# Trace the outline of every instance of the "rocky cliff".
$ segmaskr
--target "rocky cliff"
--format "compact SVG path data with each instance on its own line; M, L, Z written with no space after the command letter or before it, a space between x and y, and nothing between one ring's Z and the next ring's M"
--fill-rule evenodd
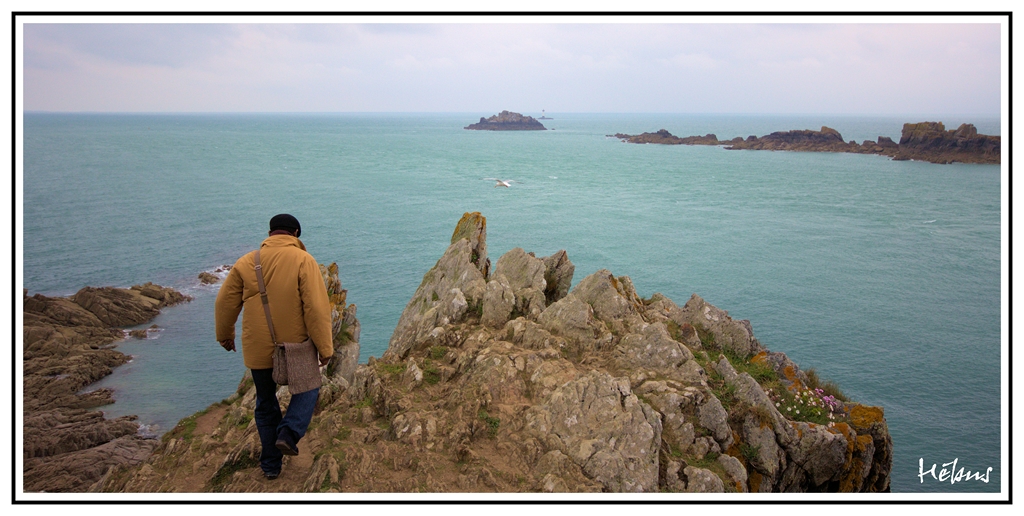
M956 163L1000 164L1000 136L979 135L973 124L962 124L956 131L946 131L942 122L923 122L915 124L904 124L900 141L896 143L891 138L879 136L877 141L866 140L859 144L855 141L845 142L840 133L834 129L824 126L819 131L807 130L797 130L771 133L760 138L752 135L745 139L738 137L731 140L718 140L714 133L703 136L676 137L664 129L651 133L632 135L618 133L613 136L627 143L647 143L677 145L722 145L729 150L769 150L819 152L839 152L884 155L897 160L916 160L945 164Z
M23 335L24 437L24 487L27 492L48 492L83 491L99 480L110 467L121 464L137 464L147 457L158 442L138 435L139 426L132 415L110 420L92 408L113 403L112 393L105 388L81 394L82 389L110 374L113 368L126 362L131 358L112 348L127 335L119 327L143 324L156 316L161 308L191 300L177 291L148 283L127 289L85 287L68 299L24 294ZM144 338L147 330L137 330L131 335Z
M498 114L485 119L481 117L479 122L465 127L464 129L473 130L508 131L515 130L546 130L546 128L538 121L532 117L505 110Z
M889 489L892 443L881 408L845 401L839 390L798 367L782 353L768 351L755 339L749 321L738 321L694 294L682 307L659 293L642 300L629 278L599 269L570 289L575 269L564 250L542 258L516 247L491 264L486 252L486 220L478 213L467 213L457 225L450 246L425 276L401 316L384 355L343 374L328 371L313 422L297 456L287 457L281 477L265 481L258 467L259 441L252 418L254 395L251 380L243 378L235 395L185 420L165 436L145 465L113 467L95 489L110 492L557 492L883 492Z

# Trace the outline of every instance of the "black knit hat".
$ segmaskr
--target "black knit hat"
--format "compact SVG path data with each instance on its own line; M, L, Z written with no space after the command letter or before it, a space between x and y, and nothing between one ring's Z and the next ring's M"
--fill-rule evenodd
M295 231L297 238L301 233L301 227L297 219L293 216L289 214L277 214L270 221L270 231L281 230Z

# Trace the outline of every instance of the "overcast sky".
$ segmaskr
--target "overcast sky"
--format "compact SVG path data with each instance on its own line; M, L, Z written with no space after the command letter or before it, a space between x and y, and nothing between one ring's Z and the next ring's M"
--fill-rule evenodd
M524 112L655 112L700 113L971 114L1000 115L1001 63L1000 25L993 23L958 24L937 16L934 23L896 24L883 17L872 23L783 24L766 17L763 23L670 23L680 18L658 19L666 23L629 23L631 19L592 19L601 23L519 23L506 19L490 19L506 23L400 23L376 24L321 23L185 24L74 24L28 23L24 25L24 106L25 110L124 112L467 112L494 113L503 109Z

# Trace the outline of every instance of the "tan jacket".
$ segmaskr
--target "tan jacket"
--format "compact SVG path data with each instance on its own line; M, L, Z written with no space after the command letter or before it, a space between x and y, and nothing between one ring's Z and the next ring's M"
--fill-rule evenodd
M301 342L311 337L321 357L333 356L332 320L328 294L317 263L298 238L288 235L273 235L262 241L260 258L272 317L278 342ZM244 310L242 324L242 343L244 363L249 369L268 369L273 367L272 357L273 347L256 277L253 251L239 258L229 273L218 294L215 307L216 335L218 341L235 338L235 324L239 313Z

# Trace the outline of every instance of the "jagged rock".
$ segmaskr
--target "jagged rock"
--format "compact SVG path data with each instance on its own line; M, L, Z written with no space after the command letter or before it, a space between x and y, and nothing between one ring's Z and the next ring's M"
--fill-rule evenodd
M85 492L99 482L107 471L118 466L132 466L141 464L157 445L158 441L127 435L103 443L98 446L52 456L26 459L24 469L25 473L23 479L25 492Z
M543 455L538 461L534 469L534 474L541 486L540 491L545 492L601 492L602 487L600 483L595 482L584 475L580 467L567 456L558 450L552 450Z
M661 322L648 325L641 333L632 333L622 338L616 350L617 358L625 367L642 368L650 369L663 374L671 375L681 368L684 363L693 359L693 353L687 348L670 337L665 325Z
M564 338L568 343L572 344L575 351L582 352L608 347L612 341L612 336L605 326L595 318L594 308L589 304L580 300L575 294L571 293L550 306L538 316L537 322L552 335Z
M786 452L791 463L806 472L810 486L821 486L838 475L846 462L847 438L842 435L828 431L827 427L798 422L793 425L796 429L797 436L792 445L786 447Z
M661 422L655 411L639 401L629 388L628 382L617 380L606 374L592 372L555 390L542 405L529 409L525 418L525 428L539 438L549 438L558 444L558 449L579 465L587 476L603 484L606 490L624 492L649 492L657 490L658 476L658 451L661 435Z
M748 477L747 472L742 463L737 459L729 455L722 454L717 458L717 462L722 466L729 478L724 480L732 481L731 485L737 492L747 492L747 483Z
M70 299L95 315L105 326L129 326L143 323L156 316L161 308L192 299L170 289L148 283L144 285L137 285L128 290L109 287L98 288L84 287Z
M490 276L490 260L487 255L486 238L486 219L478 212L466 212L456 225L450 243L454 244L461 239L469 240L471 251L470 261L475 264L485 279Z
M635 389L635 393L640 396L653 408L662 415L662 438L670 447L680 451L688 451L695 442L696 434L694 425L696 421L695 410L704 400L704 392L692 387L686 387L665 381L648 381ZM726 413L721 422L725 423Z
M53 456L92 448L120 437L135 434L138 429L138 424L134 422L134 416L123 417L112 420L106 420L101 412L73 409L63 410L55 409L27 414L23 425L25 446L23 453L26 458Z
M873 492L888 492L890 483L890 476L892 464L893 444L884 415L884 409L880 407L874 407L857 404L850 409L850 427L858 435L857 439L848 439L851 448L859 449L864 457L872 457L869 462L863 459L867 473L862 476L862 483L851 479L846 486L839 486L850 488L855 485L862 485L861 490ZM867 445L859 437L871 437L873 451L866 453ZM856 469L850 472L856 474Z
M356 317L356 305L350 304L344 310L340 318L343 323L337 331L335 339L335 353L332 361L330 374L335 377L344 378L348 384L352 382L358 363L360 352L359 338L360 334L360 324ZM345 337L339 338L342 334Z
M561 250L550 256L542 258L545 265L545 272L544 277L546 285L545 292L546 304L549 305L563 298L569 292L575 268L574 264L568 259L567 254L565 250Z
M488 282L483 300L481 323L493 327L504 326L509 320L516 305L516 298L513 289L506 277L501 274L495 274L493 278Z
M515 301L514 311L518 314L526 314L534 317L546 308L546 299L545 294L547 287L545 262L520 248L514 248L506 253L500 258L494 268L494 276L503 275L512 291Z
M130 358L110 347L126 335L144 339L156 326L127 332L111 327L139 324L158 314L160 309L192 299L172 289L147 283L126 289L85 287L69 298L51 298L37 294L30 297L24 293L24 414L25 491L84 492L110 480L111 474L142 462L157 445L157 441L137 436L139 426L132 415L107 421L102 413L84 410L114 402L109 388L83 392L83 388L111 373L113 368L126 362ZM345 293L337 279L337 264L321 268L333 306L337 361L333 365L336 381L325 381L324 399L338 395L353 379L359 352L359 324L355 316L355 305L344 305ZM239 397L237 409L251 412L255 397ZM207 452L211 437L207 436L199 452ZM250 421L237 414L231 421ZM204 464L207 460L201 457L191 464ZM168 450L174 449L173 440L167 442ZM284 405L289 396L282 396Z
M640 300L630 279L601 269L569 291L571 264L562 251L542 260L518 248L505 254L488 277L479 268L484 221L474 216L464 228L470 236L456 238L423 280L404 311L384 357L357 366L348 379L335 376L326 381L310 429L299 448L309 454L305 461L288 462L280 479L262 482L255 460L260 447L251 418L255 390L244 376L236 396L208 410L215 429L185 440L190 425L179 425L145 464L110 473L97 489L104 491L335 492L470 492L781 492L887 492L893 446L880 408L848 403L838 405L838 424L817 424L782 414L756 378L771 378L775 389L806 389L809 377L783 354L766 351L753 336L751 326L694 296L682 309L662 294Z
M712 394L705 398L705 402L697 407L697 421L699 426L710 432L712 437L718 442L723 449L728 448L733 442L733 434L728 422L728 413L717 398Z
M716 345L730 350L740 357L746 357L764 350L760 344L754 337L748 321L734 321L727 312L711 305L695 294L693 294L681 311L672 313L673 320L681 326L688 323L694 327L714 336Z
M688 466L682 471L687 480L685 490L685 492L698 493L720 493L724 492L724 485L722 480L714 473L709 470L705 469Z
M53 298L44 296L36 293L33 297L24 297L24 308L26 323L38 321L41 325L75 327L105 327L104 323L94 314L68 298ZM25 337L32 337L30 333Z
M404 358L415 345L422 341L437 327L460 322L471 306L476 307L481 305L486 289L486 283L483 275L472 260L475 253L470 239L460 238L449 246L445 253L433 268L425 274L423 281L401 315L384 357Z
M532 117L504 110L497 115L486 118L481 117L479 122L465 127L464 129L475 130L508 131L506 130L545 130L546 128L538 121Z

